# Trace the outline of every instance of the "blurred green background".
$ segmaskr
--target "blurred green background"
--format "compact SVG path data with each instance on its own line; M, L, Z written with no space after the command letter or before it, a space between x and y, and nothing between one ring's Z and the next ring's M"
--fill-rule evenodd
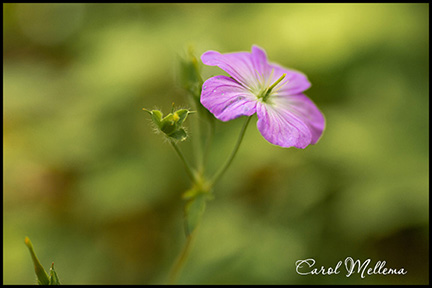
M209 49L222 52L249 51L255 43L266 50L270 61L305 72L313 86L305 93L322 109L327 121L326 131L318 144L304 149L284 149L267 143L256 128L256 118L249 128L236 159L215 190L216 198L209 203L188 261L178 282L187 284L429 284L429 268L429 159L429 4L38 4L3 4L3 190L3 284L36 284L30 256L23 239L29 236L45 269L54 261L62 284L164 284L172 264L185 241L182 218L183 201L180 196L190 186L183 167L170 145L152 131L148 115L141 109L157 107L168 113L172 103L188 108L187 96L178 83L178 59L192 45L198 56ZM333 267L348 256L356 259L388 262L386 267L405 269L408 273L402 276L373 275L361 280L360 275L301 276L296 273L294 263L301 259L314 258L318 266ZM209 170L215 170L230 153L243 122L238 118L228 123L218 122ZM192 161L193 141L189 139L180 146ZM206 66L202 70L205 78L221 73L220 69Z

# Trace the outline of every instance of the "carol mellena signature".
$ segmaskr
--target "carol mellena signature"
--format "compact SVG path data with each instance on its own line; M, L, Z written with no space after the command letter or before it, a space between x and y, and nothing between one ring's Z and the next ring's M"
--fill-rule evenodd
M386 267L386 261L377 261L375 265L371 264L371 259L367 259L363 262L358 259L356 260L350 257L347 257L344 262L342 260L337 262L337 264L333 267L323 267L325 266L315 267L316 261L311 258L303 260L298 260L295 264L296 268L296 272L300 275L335 275L340 273L344 268L346 272L346 277L350 277L352 274L357 273L363 278L367 276L374 275L404 275L408 272L403 268L392 268Z

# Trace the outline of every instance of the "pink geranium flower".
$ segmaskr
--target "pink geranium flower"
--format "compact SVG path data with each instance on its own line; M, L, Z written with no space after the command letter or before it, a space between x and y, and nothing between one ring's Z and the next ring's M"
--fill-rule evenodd
M222 54L215 51L207 51L201 57L203 63L212 66L217 66L227 72L231 77L221 75L210 78L202 84L201 103L218 119L222 121L228 121L241 116L250 116L256 113L258 118L257 125L258 129L265 139L271 143L283 147L291 147L304 148L311 144L315 144L320 138L325 127L325 120L323 115L316 106L303 92L308 89L311 85L306 76L299 72L268 62L265 50L253 45L251 53L242 52Z

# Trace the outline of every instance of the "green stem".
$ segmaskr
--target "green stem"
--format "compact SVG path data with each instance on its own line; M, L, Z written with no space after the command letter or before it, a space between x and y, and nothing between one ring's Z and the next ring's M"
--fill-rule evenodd
M192 182L194 182L196 181L196 177L194 171L194 170L188 163L185 158L183 154L177 145L173 140L170 140L170 142L176 152L183 163L186 171Z
M203 127L202 122L201 124L202 119L201 117L197 117L196 123L197 125L196 133L197 133L196 137L197 145L197 165L199 173L202 173L204 168L204 158L203 139L202 141L203 135Z
M169 284L173 284L175 283L180 272L185 263L190 251L191 244L194 239L195 231L187 237L186 242L181 252L170 273L169 280Z
M233 151L232 151L230 156L226 162L214 176L210 183L212 187L221 177L226 171L230 165L234 158L239 148L242 141L247 127L252 117L250 116L251 117L247 117L245 122L239 135L239 137Z
M213 121L208 121L208 124L209 128L205 145L203 159L203 166L205 166L207 161L210 150L211 143L212 143L215 131L215 122Z

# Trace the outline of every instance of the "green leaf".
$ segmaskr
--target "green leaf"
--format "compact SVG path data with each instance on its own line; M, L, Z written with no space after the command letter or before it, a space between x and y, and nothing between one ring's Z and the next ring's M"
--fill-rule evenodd
M39 261L34 251L33 246L29 238L25 236L25 243L29 250L34 264L35 273L38 279L39 286L40 285L49 285L50 281L48 275L43 267Z
M49 285L60 285L60 282L57 274L54 268L54 263L52 263L52 265L50 269L50 274Z
M193 198L188 201L185 206L185 231L187 236L188 236L193 233L193 232L198 226L201 220L203 214L205 210L207 195L203 193L199 193Z

